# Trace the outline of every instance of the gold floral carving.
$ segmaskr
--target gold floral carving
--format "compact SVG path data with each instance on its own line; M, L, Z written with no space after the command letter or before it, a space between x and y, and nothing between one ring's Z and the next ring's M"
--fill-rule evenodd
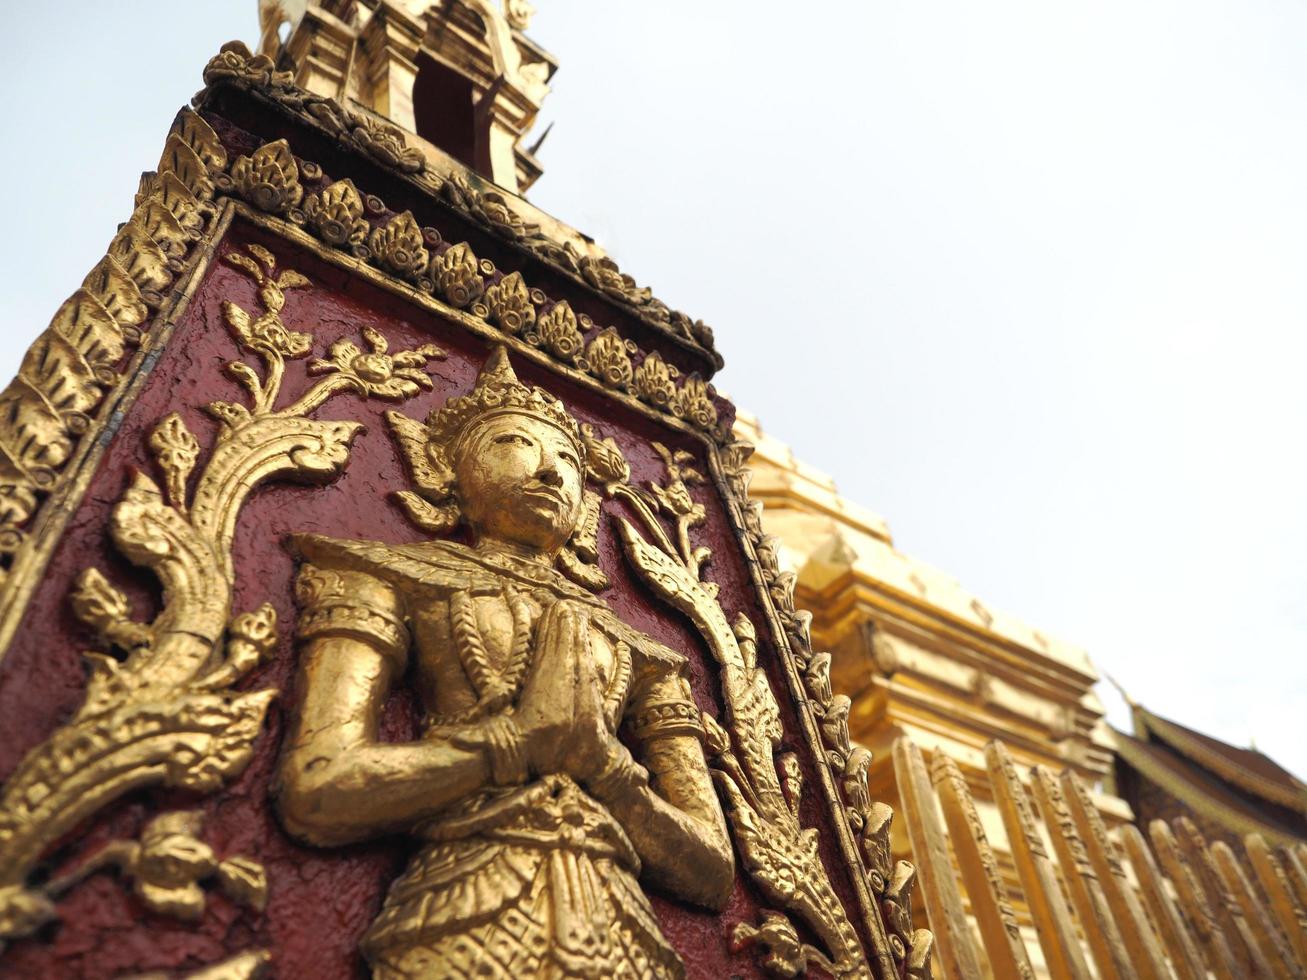
M250 156L239 156L232 166L229 179L239 195L261 210L276 213L298 206L303 196L303 188L299 181L298 165L290 152L288 144L284 139L262 146Z
M548 312L539 316L534 330L526 333L525 338L530 343L546 350L565 363L574 363L582 349L583 337L578 325L578 318L568 303L564 300L553 305Z
M314 165L294 160L284 139L238 158L228 174L215 175L217 193L233 193L261 210L302 225L333 247L344 249L426 292L433 292L454 308L464 309L543 350L564 364L583 364L608 387L621 391L632 389L641 400L716 435L720 427L715 394L710 385L697 375L683 376L656 351L644 355L638 367L632 366L640 351L613 328L598 328L586 317L577 315L565 299L549 304L544 294L527 286L519 272L500 275L490 261L478 260L467 243L457 243L435 253L430 246L440 238L432 229L420 228L411 212L403 212L374 227L366 219L367 214L386 211L383 203L367 204L349 180L341 180L306 195L301 179L306 171L320 173Z
M311 97L305 100L305 107L311 115L335 134L353 143L374 160L401 173L419 173L424 169L425 161L420 151L407 145L403 130L367 112L347 107L332 99L316 99Z
M450 247L434 259L432 265L432 278L440 295L455 308L466 308L480 298L485 290L479 261L465 242Z
M753 450L747 442L734 441L721 448L722 470L739 509L735 520L755 552L758 572L777 619L780 631L788 641L803 687L799 695L818 724L816 735L826 751L828 766L836 784L828 791L831 805L843 808L846 826L856 849L846 855L852 866L865 868L865 885L874 901L880 903L879 914L867 917L873 944L870 956L878 974L889 976L901 969L911 970L916 977L929 977L933 937L929 930L887 931L886 924L901 930L910 925L906 916L886 914L884 900L893 872L889 836L894 810L885 804L871 800L867 779L870 752L851 743L847 727L848 701L834 696L830 684L830 655L813 653L810 634L811 614L794 607L795 574L779 570L778 539L762 532L762 504L748 499L750 472L746 463Z
M388 227L385 203L360 193L349 180L328 182L316 165L294 158L284 141L269 144L229 163L222 145L199 114L184 112L170 134L157 174L143 177L134 218L124 226L101 261L28 356L52 365L60 359L64 341L77 349L88 368L61 366L60 393L73 389L104 413L102 392L117 383L117 365L173 287L186 259L170 237L180 230L200 242L215 221L217 197L240 197L269 217L248 218L280 235L298 235L281 222L303 227L329 246L351 254L344 264L366 262L395 275L367 244L375 229ZM865 777L869 755L848 741L847 707L829 692L829 663L811 651L807 615L793 608L793 579L778 572L775 544L762 536L759 505L747 501L747 445L731 442L709 385L680 371L656 351L642 352L614 332L573 314L580 337L576 351L538 347L561 361L563 374L582 369L614 392L696 426L712 440L713 478L724 482L734 521L749 550L769 619L788 645L781 658L807 739L827 752L818 762L819 791L845 822L835 837L845 860L866 873L854 882L872 946L869 953L874 974L927 976L932 938L925 929L910 930L904 903L913 876L891 864L889 847L890 807L870 801ZM106 641L127 653L96 669L85 712L108 712L155 684L148 671L163 667L158 683L178 698L209 697L224 705L234 701L229 686L255 664L275 626L261 610L230 617L202 609L203 630L187 639L171 625L192 616L172 590L161 618L150 624L132 622L125 598L101 577L88 576L74 603ZM247 87L313 119L329 133L351 141L384 165L418 176L415 182L492 231L584 280L579 259L522 221L506 198L459 177L441 181L421 168L396 134L294 88L288 75L237 46L228 46L206 69L206 83ZM36 372L19 378L0 398L17 422L0 424L0 549L11 555L22 546L21 529L77 452L84 433L101 429L84 408L58 418ZM115 512L115 538L122 550L170 582L169 560L151 558L123 528L148 526L168 548L171 535L219 542L231 530L243 491L223 502L200 498L219 460L216 449L199 472L185 428L163 419L155 434L163 479L131 488ZM366 336L367 352L357 344L335 345L311 369L327 376L312 390L329 394L346 388L380 397L406 397L413 367ZM475 261L483 291L456 316L480 318L508 335L540 334L541 310L551 314L561 304L527 285L519 272L500 273L490 262ZM260 379L247 365L230 370L251 394L253 405L212 405L228 439L271 414L286 416L290 409L272 409L281 368ZM308 336L284 326L268 307L263 314L228 323L254 354L262 347L283 360L307 355ZM224 719L218 765L200 764L207 789L236 773L257 729L264 705L251 703L240 727ZM638 315L711 348L710 331L651 302ZM32 862L9 873L2 895L10 914L41 899L25 886ZM312 475L326 479L344 463L349 441L343 437L336 453L310 453ZM229 557L210 547L217 570L195 579L229 597ZM795 759L781 755L772 774L786 793L799 786ZM578 582L592 575L582 534L566 560ZM60 753L60 732L34 752L16 777ZM35 836L21 847L0 840L0 870L5 855L37 853L44 847ZM673 535L681 513L651 548L686 557ZM434 258L425 273L408 280L421 292L438 294ZM107 784L84 812L93 813L119 790ZM0 800L0 823L16 804L10 782ZM780 951L785 928L770 921L772 938L762 943ZM435 254L440 240L431 229L420 229L424 248ZM591 277L617 289L612 269L591 269ZM156 657L153 648L176 643L179 656ZM184 782L174 766L153 782ZM669 517L650 489L646 502L653 512ZM223 652L201 668L204 644ZM231 519L215 525L211 516L220 502ZM184 724L187 713L169 709L167 724ZM610 469L615 496L628 480ZM281 292L296 286L273 279L270 285ZM43 342L56 348L55 354L36 353ZM273 274L257 254L249 262ZM699 578L698 589L708 595L712 585ZM45 913L37 907L27 919L39 921ZM3 597L11 606L17 594L12 588ZM597 512L587 503L591 529ZM821 952L840 961L837 948ZM163 512L158 528L147 522ZM161 244L147 228L170 240Z
M440 188L442 196L459 211L475 217L491 231L501 237L512 240L536 236L540 232L537 225L525 223L509 203L505 196L493 190L477 190L462 174L453 174L444 180Z
M489 319L507 333L515 335L530 331L536 320L535 305L520 273L512 272L486 291L485 302Z
M717 412L706 382L697 375L690 375L682 386L674 410L680 416L690 421L698 428L710 431L715 428L718 420Z
M673 366L666 363L656 350L648 354L634 371L633 378L635 391L642 401L661 409L672 410L677 403L677 395L675 381L679 376L679 371Z
M114 863L132 875L135 890L152 907L193 918L204 910L200 882L214 877L226 893L256 906L263 901L262 869L243 859L219 861L199 839L195 815L167 813L148 825L139 843L114 845L67 878L33 885L32 874L49 846L128 791L159 785L211 793L246 767L274 689L239 692L233 687L269 654L277 641L275 615L270 605L233 615L231 544L241 507L252 489L272 479L326 482L342 472L359 423L316 420L308 416L334 395L349 390L364 396L401 400L432 384L420 366L441 353L433 347L390 355L381 336L367 332L368 354L342 338L310 372L326 376L290 405L277 406L287 361L307 356L312 335L287 328L281 317L288 290L308 286L308 279L293 270L277 271L274 255L254 244L226 260L256 282L263 311L256 315L227 300L222 314L240 349L261 361L262 373L240 359L228 363L227 372L247 394L246 402L212 401L206 409L220 426L204 467L192 480L201 445L177 413L163 418L146 440L163 477L163 487L141 472L113 509L108 529L120 553L158 578L163 590L163 608L150 624L135 621L126 596L94 567L82 573L70 598L75 613L100 639L99 649L87 654L90 672L83 703L71 720L27 754L0 791L0 940L27 935L55 915L52 898L98 867Z
M304 213L307 222L321 239L334 247L344 248L361 245L367 237L370 227L363 217L364 211L363 202L351 180L343 179L332 184L319 193L309 195L305 202Z
M252 55L243 42L234 41L226 43L204 68L205 85L229 84L257 90L287 107L300 111L317 122L333 136L353 144L379 163L403 173L420 173L425 165L420 151L407 146L403 132L396 127L372 115L343 106L335 100L312 95L294 85L293 73L276 70L272 60L264 55Z
M429 259L422 232L410 211L406 211L391 219L386 225L375 227L368 239L368 248L374 260L385 269L403 279L416 280L426 269Z
M107 868L114 868L131 880L133 893L151 910L187 921L198 921L206 910L207 896L203 885L211 882L231 900L261 911L266 904L267 882L263 867L247 858L234 857L219 861L211 847L199 839L203 818L201 811L173 811L156 816L143 829L138 841L115 841L102 848L73 872L48 883L43 890L47 897L60 896L91 874Z
M589 373L598 378L607 386L619 390L626 390L631 382L634 374L630 355L636 351L635 345L622 339L615 329L610 327L598 333L586 349L584 366Z
M793 976L814 965L837 977L871 977L858 937L831 885L817 851L818 831L800 826L799 805L803 788L796 757L778 753L783 733L776 700L757 658L757 637L753 625L743 615L730 624L716 598L716 587L701 578L712 552L692 544L688 530L704 521L703 507L691 499L688 483L702 482L702 476L689 465L691 455L656 445L667 471L667 479L643 489L616 482L608 483L607 492L630 503L641 527L620 516L617 525L628 559L654 593L693 622L719 665L725 713L722 725L705 716L709 746L717 767L714 771L746 870L766 897L791 915L798 916L821 943L820 948L802 941L791 919L770 912L759 926L742 924L734 934L737 946L761 946L765 964L780 976ZM674 521L673 536L667 533L659 514Z
M478 259L465 241L434 252L440 236L432 229L420 228L411 212L405 211L373 226L366 215L386 213L383 202L361 198L351 181L341 180L306 195L303 182L306 172L322 176L317 166L293 159L283 139L236 159L229 173L216 174L214 185L219 194L232 193L263 211L305 227L333 247L343 249L473 315L495 325L508 334L521 336L565 365L591 364L585 353L594 348L593 375L616 391L633 390L641 400L714 435L721 435L715 392L695 373L684 377L656 351L645 354L638 367L627 368L641 352L629 341L623 340L613 327L599 328L563 299L551 304L542 292L529 288L518 271L501 275L491 262Z

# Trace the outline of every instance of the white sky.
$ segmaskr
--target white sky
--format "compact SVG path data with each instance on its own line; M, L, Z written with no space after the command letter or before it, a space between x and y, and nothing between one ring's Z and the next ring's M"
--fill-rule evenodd
M1153 710L1232 742L1257 747L1307 777L1307 516L1307 465L1303 461L1307 357L1307 6L1300 0L1157 0L790 3L686 0L653 3L540 0L531 35L562 60L544 116L558 122L540 154L547 173L530 195L537 204L598 238L641 283L714 327L728 366L718 384L854 498L888 516L899 547L952 573L985 601L1079 644ZM0 164L8 216L0 272L10 328L0 338L0 373L6 376L130 211L138 173L154 166L172 115L200 85L202 64L230 37L254 41L256 0L214 2L18 4L9 14ZM1101 692L1118 724L1129 724L1110 691Z

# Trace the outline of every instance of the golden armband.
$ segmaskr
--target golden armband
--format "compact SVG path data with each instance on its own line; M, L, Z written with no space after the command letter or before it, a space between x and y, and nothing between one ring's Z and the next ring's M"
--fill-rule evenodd
M392 661L398 669L402 669L409 644L409 632L398 610L398 601L393 589L377 578L362 572L331 570L305 563L296 579L296 598L301 610L296 635L301 641L322 637L346 637L362 641Z
M641 743L671 736L690 735L703 740L704 733L700 712L696 704L687 698L651 700L640 706L633 719L632 733Z

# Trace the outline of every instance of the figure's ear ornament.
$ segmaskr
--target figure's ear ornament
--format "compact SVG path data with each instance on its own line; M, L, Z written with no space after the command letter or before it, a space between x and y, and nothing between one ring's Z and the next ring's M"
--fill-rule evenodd
M584 494L581 514L576 529L569 542L569 546L583 560L588 563L596 563L598 559L598 527L602 501L599 493L587 489Z
M558 568L568 579L585 588L597 592L607 589L611 583L607 576L598 565L598 530L602 499L599 493L586 489L584 496L581 515L572 537L559 554L557 562Z
M611 584L609 578L597 564L590 564L580 557L569 545L559 552L556 564L558 569L567 579L580 586L596 593L606 590Z
M416 525L432 534L447 534L457 525L459 518L458 508L452 497L453 473L443 455L429 443L425 424L392 409L385 416L392 436L407 464L412 484L417 489L398 491L393 495Z

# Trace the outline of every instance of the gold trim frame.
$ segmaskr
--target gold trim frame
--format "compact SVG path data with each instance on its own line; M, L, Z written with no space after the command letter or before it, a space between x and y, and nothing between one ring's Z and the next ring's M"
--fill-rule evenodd
M889 845L890 807L871 801L865 776L870 754L850 743L847 724L849 701L830 692L830 655L812 653L808 615L793 608L794 576L778 571L776 542L762 534L760 505L749 503L747 459L752 449L721 430L710 389L697 377L682 378L654 352L643 355L614 331L581 323L564 300L553 302L526 286L519 271L501 277L490 263L477 260L465 242L430 255L430 237L406 211L375 227L364 216L385 214L384 203L361 195L346 178L307 195L302 181L321 181L320 167L295 158L283 139L231 161L207 122L184 109L171 132L159 175L152 175L133 221L151 216L162 238L173 228L158 212L169 207L191 251L173 246L174 292L157 300L156 326L101 401L95 417L77 426L81 437L43 506L30 516L22 546L14 548L11 573L0 586L0 657L6 648L68 520L80 502L119 420L129 411L236 216L488 342L507 346L514 354L696 440L700 444L765 615L837 835L839 851L854 887L865 932L871 939L867 967L877 977L929 976L930 932L912 927L910 913L915 871L907 862L891 863ZM35 853L5 855L5 825L19 819L6 786L0 794L0 867L9 859L33 867L50 841L27 844ZM762 944L775 957L788 938L768 921L745 940ZM13 416L0 418L0 449L21 436ZM208 233L184 226L174 213L204 215ZM139 223L125 240L149 253ZM20 763L20 772L57 737L58 733ZM0 890L20 888L18 881L3 881ZM0 908L0 937L7 922Z

